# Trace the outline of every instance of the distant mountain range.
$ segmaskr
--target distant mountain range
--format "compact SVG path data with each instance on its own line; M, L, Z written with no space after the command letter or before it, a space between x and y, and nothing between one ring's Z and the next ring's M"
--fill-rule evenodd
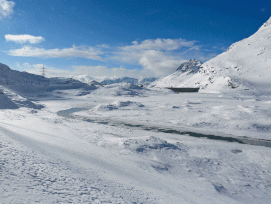
M135 85L142 86L140 85L147 86L159 78L152 77L148 78L146 78L138 79L130 77L113 78L104 78L102 81L101 79L97 80L95 79L97 78L87 75L82 75L78 76L71 76L75 79L88 84L97 85L108 85L120 83L129 83Z
M135 85L144 85L144 86L148 85L158 79L158 78L153 77L149 78L144 78L140 80L139 80L135 78L125 77L121 77L123 78L109 79L103 80L103 81L99 83L105 85L105 84L110 85L108 84L124 83L129 83Z

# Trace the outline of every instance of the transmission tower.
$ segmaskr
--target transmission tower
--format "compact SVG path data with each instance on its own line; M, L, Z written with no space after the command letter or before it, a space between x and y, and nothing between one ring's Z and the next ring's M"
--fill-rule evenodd
M45 76L45 70L46 70L44 66L41 68L42 76L46 77Z

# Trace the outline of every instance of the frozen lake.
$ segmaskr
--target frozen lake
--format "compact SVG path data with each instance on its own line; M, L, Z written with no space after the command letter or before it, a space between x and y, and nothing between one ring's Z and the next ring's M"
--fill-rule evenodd
M109 118L91 118L73 115L73 113L79 112L82 111L87 110L87 108L70 108L72 109L62 110L57 112L58 115L63 117L81 120L84 121L93 123L109 125L110 126L122 127L138 129L149 131L166 133L173 134L182 135L200 138L204 138L212 140L216 140L228 142L236 142L236 143L252 145L258 146L271 147L271 140L255 139L254 139L243 137L226 136L207 134L203 134L196 132L185 131L174 129L163 127L161 126L159 127L143 125L144 124L127 123L120 121L114 120L114 121Z

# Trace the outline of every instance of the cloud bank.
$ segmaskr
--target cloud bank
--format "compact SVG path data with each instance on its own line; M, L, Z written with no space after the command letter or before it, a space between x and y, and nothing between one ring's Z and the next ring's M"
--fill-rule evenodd
M25 34L21 35L12 35L9 34L5 35L5 38L8 43L9 41L21 44L28 43L32 44L36 44L40 43L46 39L42 38L44 37L38 36L37 37L35 36Z
M15 3L13 1L1 0L0 1L0 19L4 17L10 16L13 12L13 10Z
M67 77L67 74L75 76L87 74L91 76L100 77L104 76L113 77L125 77L125 76L138 78L145 77L151 77L153 76L158 77L165 76L172 73L184 62L192 58L196 58L202 61L205 61L213 57L214 53L208 53L208 55L202 51L200 46L196 45L196 41L188 41L184 39L150 39L142 41L133 41L130 45L119 47L111 47L105 44L93 47L87 46L77 46L73 45L73 47L60 49L59 48L53 49L48 49L29 46L24 46L19 49L12 49L7 52L9 55L22 57L51 58L82 58L106 62L107 63L101 63L99 67L95 62L95 66L91 65L91 61L89 61L89 66L70 66L73 70L65 72L64 70L60 72ZM110 62L118 65L114 67L110 67ZM137 69L128 69L132 67Z
M89 59L103 61L103 58L98 55L102 55L103 53L100 49L91 47L83 46L77 46L73 45L73 47L69 48L57 49L59 48L53 49L47 49L28 46L23 46L22 48L18 49L13 49L8 51L8 54L12 56L29 57L50 58L71 58L76 57Z
M132 51L136 50L140 51L147 50L168 50L166 51L173 50L177 50L183 47L192 47L196 41L187 41L183 39L161 39L160 38L153 40L154 39L149 39L145 40L140 43L137 41L133 41L132 43L133 45L128 46L120 47L121 50L126 51Z

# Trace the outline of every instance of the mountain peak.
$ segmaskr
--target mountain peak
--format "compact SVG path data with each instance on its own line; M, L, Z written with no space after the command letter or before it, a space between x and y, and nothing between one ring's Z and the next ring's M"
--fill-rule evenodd
M178 69L177 70L177 71L188 72L186 71L194 72L198 72L200 68L200 67L202 64L202 62L196 59L191 59L186 62L182 63Z

